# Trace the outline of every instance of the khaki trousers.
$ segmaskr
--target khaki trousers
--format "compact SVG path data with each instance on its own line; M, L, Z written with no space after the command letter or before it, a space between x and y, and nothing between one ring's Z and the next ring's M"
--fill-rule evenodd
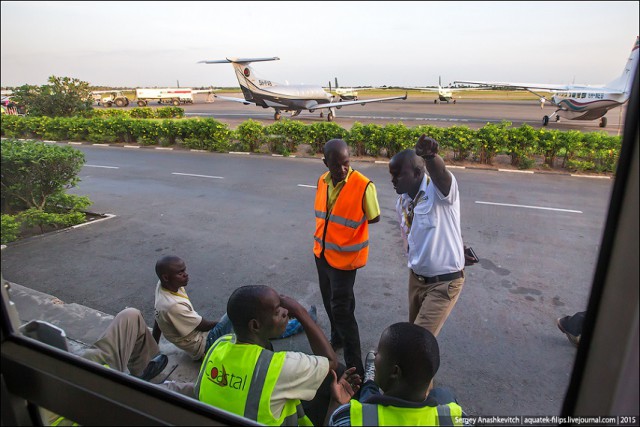
M107 364L112 369L124 372L128 369L130 373L137 376L141 375L151 359L159 353L159 348L147 326L139 310L132 308L128 308L118 313L102 335L81 357L102 364Z
M417 276L410 269L408 290L409 304L409 322L416 324L430 331L433 335L437 337L443 325L451 312L457 301L465 280L464 276L455 280L432 283L428 284L419 280Z

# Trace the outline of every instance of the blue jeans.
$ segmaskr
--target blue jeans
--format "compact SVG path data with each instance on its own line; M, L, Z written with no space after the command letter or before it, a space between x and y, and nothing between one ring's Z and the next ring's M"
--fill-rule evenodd
M205 354L211 346L216 340L222 336L227 334L234 333L233 326L226 313L225 313L219 321L214 328L212 328L208 334L205 347Z

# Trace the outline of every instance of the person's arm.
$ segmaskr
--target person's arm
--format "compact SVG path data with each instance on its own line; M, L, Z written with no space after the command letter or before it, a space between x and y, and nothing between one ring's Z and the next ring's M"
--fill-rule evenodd
M378 201L377 196L377 191L375 186L373 182L370 182L365 191L365 195L363 199L363 209L368 220L368 224L372 224L376 223L380 221L380 210Z
M435 139L427 137L423 134L419 139L415 146L416 154L424 159L427 171L434 184L445 197L449 196L452 180L450 173L447 170L443 159L437 154L438 152L439 144Z
M280 298L282 308L288 309L289 317L296 317L303 327L309 342L312 351L314 355L323 356L329 360L329 368L335 371L338 367L338 358L330 343L319 326L315 323L305 308L294 299L287 296L281 295Z
M162 333L156 319L155 319L152 332L152 335L157 344L159 341Z
M217 324L219 322L215 321L211 321L204 318L202 318L202 320L198 326L196 326L195 330L200 331L205 331L203 332L209 331L214 328Z
M338 382L336 371L330 370L334 380L331 385L331 398L328 406L327 413L325 418L324 425L329 425L329 421L332 415L338 407L347 403L348 403L358 390L362 382L362 381L359 375L355 373L355 366L346 370Z

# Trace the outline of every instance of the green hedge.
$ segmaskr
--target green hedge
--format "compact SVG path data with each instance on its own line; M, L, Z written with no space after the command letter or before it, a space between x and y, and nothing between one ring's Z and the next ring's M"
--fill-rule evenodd
M257 152L264 146L268 152L286 155L295 152L299 144L309 144L314 153L321 153L324 143L333 138L344 138L357 156L385 156L389 158L402 149L413 147L418 137L423 133L438 140L443 151L452 153L454 162L469 160L491 166L496 155L509 155L513 166L526 169L535 165L535 156L542 156L547 167L553 168L560 159L562 167L575 171L614 172L621 146L621 136L609 136L605 131L596 132L562 131L544 128L537 130L526 124L513 128L510 122L489 123L476 131L464 125L442 128L426 125L407 127L402 123L382 125L354 123L349 131L332 122L322 122L306 125L299 121L285 119L266 126L254 120L244 121L234 132L225 124L211 118L176 119L172 118L135 118L158 113L147 107L128 110L94 110L105 116L63 118L2 116L1 127L2 136L13 138L39 138L47 140L89 141L95 143L107 143L114 142L169 146L180 143L188 148L222 152L233 151Z

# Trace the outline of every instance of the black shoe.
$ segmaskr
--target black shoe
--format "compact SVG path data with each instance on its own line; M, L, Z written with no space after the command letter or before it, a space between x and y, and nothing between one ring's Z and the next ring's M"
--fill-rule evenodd
M168 363L168 358L165 354L160 353L151 360L143 372L138 378L143 380L148 381L155 377L162 372Z
M572 316L564 316L566 317L558 318L556 323L557 323L558 328L566 335L570 342L574 344L577 347L579 344L581 335L574 335L567 330L567 326L566 323L570 318Z
M365 361L363 381L362 379L363 383L370 380L373 381L375 377L375 351L369 351L366 356Z

